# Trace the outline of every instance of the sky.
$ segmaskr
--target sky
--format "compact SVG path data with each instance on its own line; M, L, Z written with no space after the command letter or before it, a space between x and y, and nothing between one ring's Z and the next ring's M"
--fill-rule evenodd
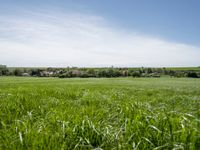
M0 63L12 67L65 67L69 66L86 67L107 67L111 66L118 67L190 67L200 66L200 8L200 0L194 0L123 0L40 0L0 0Z

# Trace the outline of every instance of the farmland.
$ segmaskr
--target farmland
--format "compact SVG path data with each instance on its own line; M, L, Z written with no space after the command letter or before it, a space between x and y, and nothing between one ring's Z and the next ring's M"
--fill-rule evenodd
M62 79L56 78L18 77L0 77L0 149L153 149L157 150L162 149L198 149L200 146L200 80L189 78L94 78L66 78Z

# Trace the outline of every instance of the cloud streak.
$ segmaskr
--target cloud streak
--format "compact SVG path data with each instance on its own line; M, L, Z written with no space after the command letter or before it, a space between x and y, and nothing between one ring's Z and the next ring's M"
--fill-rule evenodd
M56 67L63 66L87 66L91 67L110 66L112 65L117 66L126 66L130 67L151 66L156 67L169 66L196 66L200 64L200 48L182 43L176 43L140 34L133 31L123 31L118 28L113 27L109 22L109 21L102 17L89 14L83 14L75 12L58 13L56 14L44 12L26 12L27 15L23 16L6 16L0 15L0 63L6 64L9 66L52 66Z

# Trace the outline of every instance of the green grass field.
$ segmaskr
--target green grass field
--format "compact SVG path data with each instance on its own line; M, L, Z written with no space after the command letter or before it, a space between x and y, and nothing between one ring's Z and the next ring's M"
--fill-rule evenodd
M69 79L47 78L1 77L0 80L0 149L4 150L9 149L91 149L111 149L115 150L120 149L139 149L153 149L157 150L164 149L200 149L200 79L178 78L114 78L108 79L102 78L78 79L80 78Z

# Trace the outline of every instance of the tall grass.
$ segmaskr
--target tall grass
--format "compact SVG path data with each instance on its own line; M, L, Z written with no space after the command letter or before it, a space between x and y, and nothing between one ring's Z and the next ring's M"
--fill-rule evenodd
M128 78L106 79L67 79L45 78L27 78L5 77L0 79L0 149L91 149L135 149L152 149L156 150L165 149L199 149L200 145L200 79L171 79L167 78L153 79L138 79Z

